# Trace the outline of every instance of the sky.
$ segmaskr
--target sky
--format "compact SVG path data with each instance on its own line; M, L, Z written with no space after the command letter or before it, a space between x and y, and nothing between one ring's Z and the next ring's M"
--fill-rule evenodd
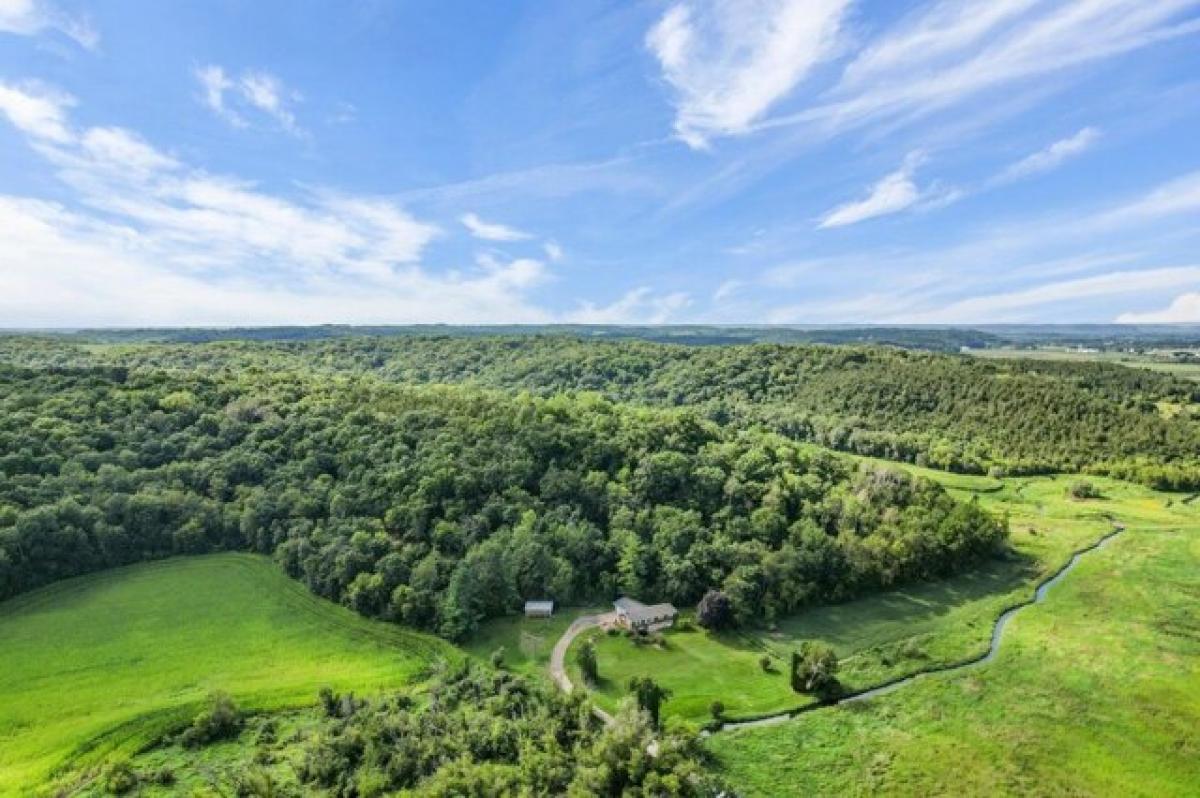
M1088 322L1200 322L1200 0L683 0L664 2L385 0L150 1L0 0L0 327L239 325L343 323L705 323L738 324Z

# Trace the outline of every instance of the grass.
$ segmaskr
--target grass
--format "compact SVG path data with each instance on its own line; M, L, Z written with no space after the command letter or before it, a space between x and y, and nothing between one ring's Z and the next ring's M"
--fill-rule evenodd
M450 654L453 649L433 638L360 617L348 610L313 596L264 557L241 554L221 554L148 563L65 581L0 604L0 785L0 796L27 795L65 764L88 767L109 757L131 754L187 720L211 691L225 690L247 709L276 709L313 703L320 686L365 692L402 686L417 680L433 658Z
M555 613L551 618L526 618L522 616L511 616L487 620L481 627L464 645L467 652L481 661L489 662L493 652L500 648L504 649L504 668L515 673L548 680L548 668L553 646L577 616L599 612L604 608L556 608Z
M1170 796L1194 795L1200 774L1200 627L1195 610L1200 599L1200 518L1189 525L1132 527L1107 547L1088 556L1040 605L1024 610L1009 626L998 659L975 670L926 678L864 704L821 710L782 724L718 734L706 743L726 774L745 795L780 795L780 784L796 795L970 795L1003 794Z
M841 660L839 678L848 689L858 690L935 665L959 661L986 652L995 620L1003 610L1030 597L1036 584L1063 566L1073 553L1107 534L1115 518L1131 526L1197 522L1200 506L1183 504L1180 499L1128 483L1102 478L1088 478L1103 493L1100 499L1077 501L1067 498L1067 485L1080 478L1070 475L1000 479L954 474L890 463L938 481L960 499L977 501L991 512L1009 518L1012 533L1010 554L968 573L948 579L910 585L843 604L820 607L780 620L774 628L747 630L739 634L715 636L701 630L666 634L666 647L638 646L622 637L595 636L601 681L594 690L596 702L610 711L618 704L632 675L651 676L675 694L664 706L664 715L697 724L709 720L712 701L721 700L729 718L749 717L799 707L814 699L791 692L785 673L791 652L804 640L819 640L833 647ZM758 662L765 650L775 656L775 674L764 674Z
M665 631L662 645L637 644L622 634L613 635L597 632L587 635L596 643L600 680L593 690L594 700L611 713L627 694L628 681L635 676L648 675L672 691L672 697L664 706L664 715L697 724L711 720L710 707L714 699L722 700L729 716L748 716L805 702L791 690L785 667L777 663L771 672L764 672L759 663L764 651L745 637L714 635L698 629ZM584 682L570 657L567 667L573 682L580 685Z
M1171 374L1179 377L1200 380L1200 363L1173 361L1168 354L1151 352L1141 354L1116 351L1092 351L1061 347L1040 347L1035 349L1003 348L966 350L969 355L985 358L1023 359L1113 363L1133 368L1141 368Z

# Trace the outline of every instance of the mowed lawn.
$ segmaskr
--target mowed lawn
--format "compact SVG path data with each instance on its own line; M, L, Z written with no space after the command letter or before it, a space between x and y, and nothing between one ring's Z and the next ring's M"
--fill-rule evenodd
M574 654L584 638L595 641L600 680L593 692L595 702L612 713L627 695L629 680L635 676L649 676L673 692L663 709L663 715L699 724L712 719L710 708L714 699L722 701L729 716L748 716L809 703L812 699L792 692L785 663L775 662L770 672L765 672L759 662L765 651L740 636L714 635L700 628L687 631L675 630L664 632L662 645L636 644L622 634L612 635L597 631L581 637L572 647L568 670L573 683L582 685L583 681L574 661Z
M1066 489L1080 477L1070 475L999 479L952 474L890 463L936 480L963 500L976 500L992 512L1010 518L1011 549L1008 555L952 578L907 585L847 603L814 608L780 620L775 627L717 636L703 631L667 633L665 647L637 646L623 637L595 636L602 680L595 691L597 703L611 711L626 694L631 676L651 676L674 693L663 709L664 715L698 724L709 720L712 701L722 701L726 716L733 719L796 708L814 700L791 691L785 673L791 653L804 640L819 640L833 647L841 660L839 677L848 690L859 690L936 665L957 662L986 652L996 617L1005 609L1031 597L1035 586L1065 564L1073 553L1111 532L1115 520L1134 529L1200 523L1200 503L1184 504L1181 497L1114 480L1088 477L1104 497L1085 501L1069 500ZM758 662L765 651L774 657L775 673L764 673Z
M1200 774L1200 525L1132 527L1108 546L1088 556L1042 603L1025 610L1008 626L998 659L970 671L928 677L868 703L818 711L779 725L718 734L706 742L726 774L745 795L998 795L1005 794L1162 796L1195 796Z
M243 554L221 554L136 565L59 583L0 604L0 795L27 795L68 759L82 765L133 751L191 717L210 691L226 690L248 709L268 709L313 703L321 685L364 693L413 683L436 656L452 656L453 648L431 637L359 617L351 611L315 597L266 558Z

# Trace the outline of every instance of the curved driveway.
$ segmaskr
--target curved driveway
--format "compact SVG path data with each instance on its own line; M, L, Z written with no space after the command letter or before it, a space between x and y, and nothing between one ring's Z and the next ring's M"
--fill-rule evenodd
M614 620L614 613L605 613L601 614L581 616L573 621L556 643L551 654L549 667L551 676L555 683L565 692L570 693L573 689L573 685L566 671L565 664L565 656L572 642L583 632L610 622ZM607 724L612 723L612 716L595 706L593 712Z

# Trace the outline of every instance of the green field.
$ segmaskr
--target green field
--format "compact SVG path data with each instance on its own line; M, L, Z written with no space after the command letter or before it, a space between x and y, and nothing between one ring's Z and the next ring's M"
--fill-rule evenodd
M1134 526L1102 550L1088 556L1041 604L1021 612L1007 629L998 659L971 671L929 677L870 702L814 712L779 725L718 734L707 742L727 776L748 795L984 795L1007 794L1170 796L1194 795L1200 780L1200 624L1195 613L1200 594L1200 524L1193 518L1191 527Z
M266 558L242 554L221 554L144 564L62 582L0 605L0 784L0 795L27 795L67 761L84 765L139 749L190 717L211 690L226 690L247 709L269 709L311 704L321 686L367 692L414 683L433 658L451 654L453 649L431 637L370 620L313 596Z
M1090 544L1112 530L1112 518L1133 527L1200 523L1200 506L1182 504L1180 498L1116 480L1092 478L1103 498L1084 501L1068 500L1065 490L1077 477L1065 476L998 479L958 475L905 466L909 470L936 480L963 499L975 499L996 514L1009 516L1012 532L1010 553L969 573L949 579L916 584L839 605L820 607L780 620L774 628L747 630L740 634L716 636L700 631L667 633L664 647L637 646L623 637L595 636L602 682L596 688L596 701L610 711L618 704L632 675L649 675L674 692L663 714L698 724L708 720L711 702L721 700L730 718L758 715L811 703L812 698L791 692L784 673L790 652L805 640L821 640L834 648L842 662L839 678L849 690L863 689L903 675L982 654L986 650L995 620L1003 610L1030 597L1036 584L1065 564L1073 552ZM764 673L758 662L765 650L775 656L775 673Z
M1200 381L1200 363L1179 362L1172 360L1168 354L1156 354L1152 352L1141 354L1116 351L1093 351L1062 347L1043 347L1028 349L1002 347L997 348L965 350L968 355L985 358L1002 358L1112 363L1135 368L1142 368Z

